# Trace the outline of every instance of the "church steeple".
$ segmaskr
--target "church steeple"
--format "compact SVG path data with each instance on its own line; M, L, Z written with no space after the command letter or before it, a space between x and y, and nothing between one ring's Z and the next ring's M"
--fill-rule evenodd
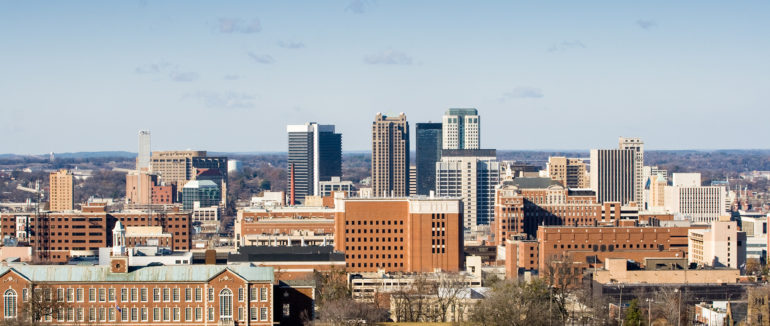
M128 272L129 260L126 251L126 240L125 229L120 221L118 221L113 230L113 241L112 254L110 258L110 269L112 273L124 273Z

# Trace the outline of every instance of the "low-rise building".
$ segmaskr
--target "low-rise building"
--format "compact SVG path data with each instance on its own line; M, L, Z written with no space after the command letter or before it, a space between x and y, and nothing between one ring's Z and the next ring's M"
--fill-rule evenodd
M659 270L649 269L629 270L628 265L628 259L620 258L608 258L603 269L594 272L593 280L598 283L603 284L648 283L649 284L718 284L739 283L740 279L740 270L733 268L687 269L673 269Z

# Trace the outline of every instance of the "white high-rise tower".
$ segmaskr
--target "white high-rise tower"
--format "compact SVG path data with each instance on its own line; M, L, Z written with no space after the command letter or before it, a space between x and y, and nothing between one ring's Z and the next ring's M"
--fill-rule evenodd
M138 134L138 153L136 165L137 170L145 169L149 168L151 155L151 135L149 130L140 130Z
M442 121L442 133L443 149L480 149L480 117L476 108L451 108L446 111Z

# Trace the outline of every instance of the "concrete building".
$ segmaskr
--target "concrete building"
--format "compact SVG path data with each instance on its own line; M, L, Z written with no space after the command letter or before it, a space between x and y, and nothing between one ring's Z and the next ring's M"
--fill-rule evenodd
M332 245L334 240L334 222L335 208L295 206L293 207L285 207L261 208L255 207L239 209L234 226L235 238L235 247L239 248L243 246L269 246L273 247L290 246Z
M344 253L334 250L332 246L320 246L314 245L310 246L291 246L278 247L264 246L245 246L238 248L238 252L228 254L228 264L241 263L252 264L258 266L272 267L281 281L313 278L315 272L319 272L323 273L335 270L341 270L345 268L345 258Z
M667 182L664 176L660 173L655 176L650 177L648 180L649 186L646 209L648 210L655 211L665 210L666 204L666 192Z
M320 181L319 184L320 191L319 194L320 197L327 197L331 196L336 192L344 192L348 194L348 195L352 195L355 190L355 188L352 181L343 181L339 176L334 176L328 181Z
M442 119L442 143L443 149L480 149L480 117L476 108L450 108L445 113Z
M157 183L157 176L146 171L138 170L136 171L128 172L126 175L126 204L143 205L148 205L152 204L152 189Z
M636 202L636 207L643 207L644 186L645 180L643 171L644 167L644 142L639 138L635 138L619 137L619 150L632 150L634 154L633 173L633 177L634 183L633 187L634 191L633 201Z
M723 267L745 270L746 251L746 233L739 230L737 222L726 219L712 222L710 229L695 229L689 230L688 237L689 262L704 266Z
M335 199L334 234L334 244L336 250L345 252L347 268L348 272L376 272L380 270L387 272L432 272L437 270L450 271L459 271L463 265L462 201L458 198L435 198L414 197L410 198Z
M412 196L417 194L417 169L415 165L411 165L409 169L409 192Z
M628 263L628 259L624 258L608 258L604 268L594 273L594 281L601 284L606 284L613 283L617 284L638 283L675 284L734 284L739 282L740 278L740 270L734 268L714 269L700 269L692 270L684 269L662 270L629 270L627 267Z
M215 206L220 204L222 194L220 188L213 181L207 180L200 181L194 180L186 183L183 188L182 204L185 210L192 210L195 208Z
M725 215L726 188L719 186L700 186L700 173L695 173L685 174L673 173L673 185L665 187L665 209L670 212L681 214L694 223L699 224L708 224L718 220L720 216Z
M220 209L216 206L212 206L208 207L201 207L193 209L191 217L193 227L198 233L209 234L214 234L219 233L220 225Z
M194 179L195 172L192 161L193 157L206 157L206 151L154 151L151 156L150 171L155 172L164 182L177 185L177 187L183 186L188 181Z
M56 172L51 172L49 176L49 209L53 211L66 211L73 210L73 175L67 169L62 169Z
M417 190L416 194L421 195L429 195L431 191L435 191L435 172L436 162L441 161L442 141L442 123L416 123L416 157L417 179Z
M294 200L301 203L307 195L320 196L319 182L330 180L332 176L342 176L341 164L342 160L341 139L341 134L335 132L335 125L321 125L314 122L310 122L300 125L287 125L288 141L288 166L290 170L288 174L287 191L294 194ZM297 203L289 203L293 205Z
M636 178L635 174L636 158L636 152L631 149L612 149L602 150L592 149L590 152L590 178L591 188L597 192L597 201L601 203L608 201L615 202L620 202L623 206L636 201Z
M551 179L561 182L564 187L571 188L590 188L588 167L584 160L579 158L553 157L549 157L549 160L547 164L547 170Z
M136 164L136 170L140 171L150 169L151 149L151 134L149 130L140 130L138 133L138 152Z
M463 225L466 230L474 231L478 225L489 225L494 219L494 205L495 187L499 182L500 178L499 174L500 168L496 156L496 151L492 149L475 149L455 150L445 149L442 153L441 162L436 163L436 194L440 197L462 197L464 210L463 214L464 218Z
M372 176L371 184L375 196L394 197L409 196L409 184L410 142L409 127L405 113L393 117L378 113L372 125L372 166L371 170Z
M740 230L746 233L746 255L747 259L756 259L762 264L767 263L767 256L769 236L768 231L767 218L766 214L758 213L750 213L742 211L738 211L738 220L740 224Z
M228 174L235 173L239 173L243 170L243 165L241 161L239 160L234 160L230 159L232 160L228 160L227 166L227 170Z

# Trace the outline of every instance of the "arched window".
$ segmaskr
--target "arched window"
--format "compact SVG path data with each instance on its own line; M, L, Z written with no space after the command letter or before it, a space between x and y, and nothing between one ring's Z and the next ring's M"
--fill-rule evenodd
M233 309L232 304L233 294L231 290L225 288L221 291L219 296L220 300L220 319L224 319L228 320L232 319L232 313Z
M11 289L4 292L4 314L5 318L16 318L17 312L17 295L15 291Z

